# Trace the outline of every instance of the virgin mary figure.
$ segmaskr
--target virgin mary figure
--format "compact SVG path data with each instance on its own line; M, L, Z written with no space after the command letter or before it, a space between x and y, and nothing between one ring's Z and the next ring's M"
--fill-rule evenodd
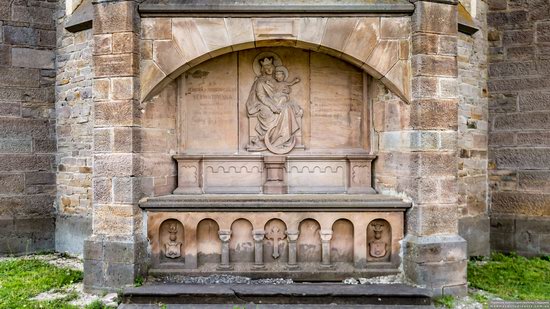
M267 149L272 152L278 154L282 154L287 153L294 148L296 141L295 133L300 129L300 122L297 118L301 117L303 113L302 109L290 97L290 87L301 80L295 79L291 82L287 82L288 70L282 65L275 67L273 63L273 58L266 57L259 60L261 75L257 77L252 87L246 104L249 117L256 117L258 121L255 130L258 135L252 138L250 143L247 147L247 151L263 151Z

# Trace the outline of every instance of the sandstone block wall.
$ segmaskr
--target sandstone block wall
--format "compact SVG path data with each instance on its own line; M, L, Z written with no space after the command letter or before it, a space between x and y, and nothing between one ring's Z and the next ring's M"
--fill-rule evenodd
M84 240L91 234L92 210L92 167L93 127L92 82L93 76L92 63L93 41L92 29L71 33L65 29L65 22L68 17L65 11L65 1L59 2L56 24L57 30L57 38L55 99L56 115L57 144L58 150L56 158L57 166L57 185L56 206L57 210L55 247L57 251L78 254L82 254Z
M487 68L487 53L488 49L486 20L487 14L487 5L484 1L472 0L463 0L462 3L475 21L478 31L472 35L459 33L457 50L459 90L458 127L458 178L459 234L468 241L468 255L473 256L489 255L489 230L487 178L487 162L488 154L487 149L488 119Z
M56 191L55 158L56 147L55 132L54 90L55 72L55 51L56 42L54 16L56 1L32 1L14 0L12 1L0 1L0 254L19 254L43 250L52 250L54 246L54 203Z
M489 28L489 110L489 170L491 197L491 237L492 249L503 251L515 251L523 255L550 254L550 1L542 0L519 1L513 0L491 0L489 4L488 22Z

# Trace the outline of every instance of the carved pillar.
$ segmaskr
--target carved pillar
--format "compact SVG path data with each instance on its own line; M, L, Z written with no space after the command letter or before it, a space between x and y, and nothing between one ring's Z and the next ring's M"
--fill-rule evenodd
M297 241L299 234L299 232L295 230L291 231L287 230L286 232L288 241L288 261L287 268L290 269L296 269L299 267L297 263Z
M256 269L261 269L265 268L265 266L263 262L263 242L265 235L265 231L263 230L255 230L254 229L253 234L255 253L255 260L253 268Z
M286 156L265 156L264 159L265 168L267 172L267 180L263 187L263 193L268 194L287 194L287 186L285 182L285 170Z
M229 241L231 237L231 230L221 230L218 232L221 243L222 241L221 248L221 262L219 266L218 265L218 269L223 270L233 269L232 268L229 261Z
M330 240L332 239L333 231L331 230L321 230L320 233L322 245L322 257L321 268L330 268L332 267L330 259Z

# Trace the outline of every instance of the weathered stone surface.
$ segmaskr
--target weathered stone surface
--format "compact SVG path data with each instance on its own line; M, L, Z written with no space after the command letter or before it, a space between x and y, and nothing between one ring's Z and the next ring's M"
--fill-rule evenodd
M146 39L167 40L172 38L171 19L169 18L142 18L141 21L141 33L142 39Z
M391 68L395 65L399 59L399 43L396 41L379 41L366 62L366 66L364 68L375 77L380 78L388 73ZM369 71L367 67L373 68L376 71Z
M379 31L380 18L359 18L357 23L347 42L345 47L343 48L343 52L350 55L363 62L365 62L368 58L375 47L380 36Z
M404 258L404 268L405 274L408 278L417 282L421 282L434 292L435 295L440 295L444 293L456 293L453 295L465 295L467 292L466 281L466 270L467 262L466 241L458 236L440 236L420 237L408 236L405 240L405 245L411 252L424 253L423 255L413 254ZM430 262L430 258L435 260ZM449 260L447 254L451 257Z
M185 64L185 59L182 54L182 53L174 42L170 40L171 41L154 41L153 46L153 59L158 66L167 76Z
M412 19L412 32L421 32L445 34L455 34L457 31L457 19L456 6L425 1L419 1L416 5L416 9Z
M467 241L467 252L468 256L489 256L490 254L490 238L490 219L484 215L480 216L474 217L464 217L459 220L459 235Z
M443 76L450 77L457 76L457 66L455 57L443 56L419 55L414 55L412 58L411 65L413 72L414 76Z
M12 60L11 62L13 66L18 67L32 68L47 69L53 69L54 65L55 55L53 51L47 50L40 50L24 48L12 48L11 52Z
M441 100L433 99L426 99L422 100L417 100L412 103L413 106L411 110L411 124L414 128L421 129L452 129L457 127L458 100L454 99Z
M343 51L344 45L352 32L355 28L357 23L357 18L328 18L326 26L325 33L321 42L322 45L332 48L338 51Z
M528 193L510 192L494 192L492 195L492 208L495 213L504 214L531 215L530 216L550 216L550 210L547 206L550 201L550 196L547 194L534 193L532 194Z
M138 112L135 106L137 104L132 100L121 100L123 101L102 102L98 102L95 107L96 119L96 126L127 126L135 124L138 120L137 114Z
M380 33L381 39L407 39L410 34L410 18L406 17L400 18L381 18L380 27Z
M138 74L138 63L135 56L129 53L127 54L123 54L94 56L94 69L95 77L130 76Z
M124 1L120 2L104 2L94 5L94 34L98 34L122 32L131 32L135 30L137 25L134 20L135 3L131 1Z

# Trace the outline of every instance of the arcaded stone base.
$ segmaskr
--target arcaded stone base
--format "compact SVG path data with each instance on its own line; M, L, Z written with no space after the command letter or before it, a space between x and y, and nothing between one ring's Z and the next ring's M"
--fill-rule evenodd
M410 235L404 241L404 270L407 277L417 284L432 290L435 295L452 295L463 296L467 294L467 281L466 277L467 259L467 245L465 240L461 237L457 235L448 235L419 237Z
M494 214L491 218L491 227L490 231L491 243L491 250L506 252L515 252L524 256L533 256L546 255L550 254L550 217L519 216L511 215L504 215Z
M152 260L151 274L158 275L182 274L191 275L208 275L218 273L232 273L256 278L280 276L297 280L340 280L352 276L366 277L396 273L400 263L400 241L403 237L404 212L410 205L394 198L371 195L188 195L153 198L139 205L148 211L147 230Z
M50 251L54 249L55 225L55 218L37 218L17 219L0 219L0 255L20 255L44 251Z

